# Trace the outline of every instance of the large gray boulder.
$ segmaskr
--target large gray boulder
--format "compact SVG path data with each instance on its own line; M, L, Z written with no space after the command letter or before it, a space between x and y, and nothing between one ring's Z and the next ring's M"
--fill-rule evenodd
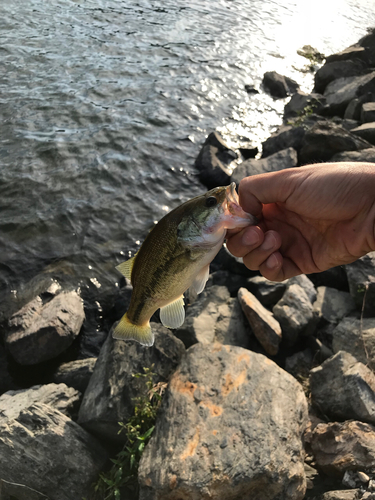
M315 74L314 78L315 82L314 91L319 93L323 93L327 85L334 80L340 78L344 78L349 77L358 76L362 75L365 71L365 65L362 61L358 60L345 60L343 61L335 61L328 63L324 64Z
M57 369L53 375L53 382L58 384L63 383L78 390L83 394L87 387L95 366L97 358L87 358L85 359L77 360L61 364Z
M77 424L62 413L48 405L41 403L35 403L8 417L0 414L0 461L1 465L0 478L6 482L18 484L47 496L51 500L67 500L80 499L87 496L99 472L103 467L108 457L107 453L95 439ZM30 500L31 496L15 497L20 500Z
M277 171L289 168L296 167L298 163L298 159L296 150L290 147L265 158L259 159L253 159L247 160L237 166L232 175L231 180L237 184L245 177L258 174Z
M5 338L6 345L14 359L22 365L33 365L54 358L67 349L78 335L85 317L82 298L75 291L58 294L45 304L39 295L11 317L9 321L9 329Z
M350 354L344 351L340 351L321 365L311 370L310 375L310 385L313 404L317 406L323 414L327 415L334 419L344 420L349 419L355 419L370 423L375 423L375 376L372 371L363 364L359 362Z
M373 251L351 263L345 266L350 292L356 303L362 312L364 316L375 316L375 309L374 305L375 293L375 251Z
M284 114L283 118L284 122L288 121L290 119L302 117L307 112L319 112L323 107L325 103L325 99L323 95L317 93L307 94L299 90L291 97L284 109Z
M362 105L361 114L361 119L362 123L375 122L375 102L367 102Z
M335 328L332 333L332 347L334 352L347 351L359 361L373 369L375 369L375 318L364 318L360 319L355 317L345 317Z
M366 123L352 129L351 132L356 135L364 139L370 143L371 144L375 145L375 121Z
M301 437L306 424L307 408L305 395L296 380L264 356L238 347L217 344L209 345L196 344L190 348L169 383L156 424L155 430L142 456L139 468L140 500L175 500L183 498L191 500L211 499L240 500L303 499L306 488Z
M154 383L166 382L171 373L175 369L184 353L185 349L181 341L175 337L169 330L159 324L151 323L152 328L155 333L155 344L151 347L146 347L134 341L123 341L113 339L111 331L102 347L79 411L78 423L100 438L114 442L123 442L125 438L124 433L118 434L119 428L119 422L126 421L133 413L135 404L134 398L146 393L147 389L143 378L133 377L138 373L144 373L144 367L152 368L152 372L156 374L153 379Z
M356 76L337 79L328 84L324 92L324 95L326 99L326 111L333 115L343 116L346 108L353 99L369 92L375 92L375 72L372 72L361 76Z
M262 143L262 158L265 158L280 151L291 147L297 151L300 149L302 142L303 137L305 133L305 129L301 126L282 125L282 126L278 128L276 132L271 135L266 141Z
M337 323L345 316L352 312L356 307L354 300L349 292L340 291L334 288L323 286L317 287L317 298L313 305L315 311L319 319L325 320L330 323Z
M273 97L278 98L284 98L291 94L295 93L299 86L297 82L290 78L280 74L275 71L265 72L264 74L262 82L264 86Z
M372 148L363 149L359 151L346 151L339 153L335 154L331 159L332 162L348 161L351 162L375 162L375 147L370 147Z
M275 282L268 280L262 276L257 276L248 279L245 287L256 296L259 301L266 307L271 307L275 305L282 297L285 291L286 287L286 281L280 282Z
M231 170L229 166L232 161L238 157L225 143L222 137L216 132L211 132L206 139L196 160L195 165L198 169L201 182L209 189L219 186L229 184L230 180Z

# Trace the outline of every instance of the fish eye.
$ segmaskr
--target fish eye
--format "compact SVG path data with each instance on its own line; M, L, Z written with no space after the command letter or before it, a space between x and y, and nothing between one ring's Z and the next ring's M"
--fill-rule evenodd
M213 206L217 205L217 199L213 196L211 196L206 199L205 204L206 207L215 207Z

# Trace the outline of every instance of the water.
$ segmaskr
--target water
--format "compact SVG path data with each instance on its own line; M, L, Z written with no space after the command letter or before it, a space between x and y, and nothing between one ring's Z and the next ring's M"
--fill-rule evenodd
M326 54L336 52L357 41L375 21L373 0L342 0L311 3L307 0L221 0L217 1L145 0L3 0L0 6L0 303L21 285L42 271L64 276L71 284L88 290L100 309L100 302L115 293L119 278L114 266L136 250L153 224L172 208L203 191L193 165L205 137L213 130L220 130L232 147L247 143L258 146L280 122L285 100L274 100L264 93L249 96L243 88L246 83L259 88L265 70L275 70L296 79L304 90L312 89L312 75L299 71L307 62L295 52L308 43Z

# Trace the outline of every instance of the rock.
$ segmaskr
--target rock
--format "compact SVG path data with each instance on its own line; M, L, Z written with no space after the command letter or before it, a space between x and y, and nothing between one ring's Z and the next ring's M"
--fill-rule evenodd
M314 311L317 315L319 319L323 319L328 322L333 323L337 323L345 316L352 312L356 307L354 300L351 295L347 292L340 291L334 288L322 286L317 288L317 298L313 305Z
M375 122L375 102L367 102L362 105L361 114L361 122L364 123L371 122Z
M306 275L302 274L289 279L286 286L287 289L292 285L296 284L302 288L305 292L309 299L312 304L314 303L317 297L317 291L313 283Z
M245 84L244 88L248 94L259 94L259 91L253 86L255 85Z
M238 295L238 299L242 309L256 337L265 350L270 355L276 355L278 351L279 346L282 337L280 324L275 319L271 312L266 309L251 292L244 288L240 288Z
M320 498L320 500L357 500L359 493L359 489L353 489L351 490L340 490L330 491L323 494Z
M333 123L326 121L318 121L311 129L307 131L302 142L302 147L300 151L300 161L304 164L318 162L324 162L330 160L334 154L344 151L348 151L353 150L357 151L371 147L369 143L363 139L358 137Z
M340 52L331 55L326 58L326 63L329 64L333 62L340 61L354 60L358 59L367 62L366 49L358 45L354 45L347 48Z
M272 96L276 98L282 98L286 97L290 94L295 93L299 87L298 83L293 80L278 73L274 71L269 72L265 72L262 83Z
M184 342L185 346L188 347L198 342L205 343L211 343L215 341L230 345L237 345L242 347L249 348L250 346L252 334L240 307L237 298L231 298L227 288L222 286L212 286L203 292L193 304L186 309L186 316L184 324L174 331L175 336Z
M10 418L0 415L0 451L1 477L3 481L20 484L45 495L52 500L66 500L79 499L88 495L94 481L107 460L107 453L98 442L77 424L57 410L43 403L35 403L26 408L21 410L17 416L13 414Z
M259 301L266 307L271 307L275 305L282 297L286 289L286 281L282 282L275 282L268 280L262 276L256 276L252 278L248 278L247 283L245 287L256 296Z
M300 351L286 358L285 363L285 370L301 381L300 379L304 378L308 379L310 370L313 364L313 354L309 348L302 351Z
M363 364L359 362L350 354L344 351L340 351L336 354L327 360L321 365L311 370L310 375L310 385L313 404L317 406L323 414L327 415L331 418L340 420L353 419L371 423L375 423L375 376L372 371Z
M9 390L16 390L20 388L11 375L8 369L8 361L4 347L0 340L0 395L4 393Z
M221 270L229 271L230 273L239 275L243 277L251 277L258 273L255 271L251 271L243 264L243 260L240 258L234 257L228 250L225 244L224 244L221 249L212 262L210 268L212 273L216 271Z
M0 499L3 500L49 500L48 497L37 491L20 484L6 481L0 479Z
M312 324L314 318L313 313L313 308L310 300L303 288L297 284L293 284L288 287L282 298L273 308L273 313L276 319L281 324L283 338L287 341L289 345L293 345L297 340L300 335L306 333L310 324Z
M349 103L354 99L359 97L364 94L375 91L375 72L373 72L360 76L356 76L344 78L339 78L328 84L323 95L326 99L325 112L330 114L331 116L335 115L344 116L345 110Z
M349 290L357 305L362 310L364 315L369 315L370 316L374 315L373 304L373 299L375 295L375 250L358 259L354 262L345 266L349 285Z
M260 159L253 159L247 160L237 166L232 175L231 180L237 183L237 184L245 177L262 173L271 172L281 170L288 168L296 167L298 163L297 153L295 149L291 148L286 149L278 152L266 158Z
M361 118L361 113L363 104L369 102L374 101L375 97L375 92L368 92L364 94L351 100L348 104L345 110L344 117L346 119L353 119L359 121Z
M352 133L364 139L370 143L374 145L375 143L375 121L373 122L365 123L351 130Z
M339 476L342 476L346 470L356 470L367 469L375 466L375 428L371 425L362 422L354 421L349 421L342 423L338 423L318 424L312 433L311 447L316 460L317 467L327 474Z
M301 117L308 111L313 111L319 113L325 104L325 99L323 95L315 93L309 94L304 93L299 89L291 98L287 104L284 109L284 122L292 118L297 117Z
M257 147L250 147L246 148L244 147L240 147L239 150L241 154L245 160L252 158L255 158L259 151Z
M140 500L160 498L164 500L180 499L199 500L203 498L233 500L249 498L253 500L276 499L290 500L303 498L306 489L301 438L307 419L306 398L299 384L288 374L264 356L238 347L229 346L196 344L192 346L171 379L165 395L153 435L142 456L139 468Z
M207 138L195 162L195 165L199 171L199 176L202 183L209 189L219 186L229 184L230 180L231 171L227 166L238 156L232 151L231 151L222 138L217 132L211 132Z
M361 320L356 318L348 317L342 320L332 332L332 347L334 352L336 353L342 350L346 350L359 361L373 369L375 368L375 318L365 318Z
M334 155L331 159L331 161L336 162L342 161L359 162L375 162L375 149L373 146L372 148L364 149L360 151L352 151L342 152Z
M9 319L9 331L5 338L6 345L14 359L22 365L33 365L54 358L67 349L79 333L84 319L83 302L76 292L60 293L45 304L39 295Z
M336 61L327 63L320 68L315 74L314 81L315 79L314 92L323 93L327 85L334 80L340 78L344 78L349 77L358 76L362 75L365 71L365 65L362 61L358 60L346 60L342 61Z
M234 274L228 271L223 270L219 270L211 274L208 281L207 280L206 288L216 285L221 286L225 286L228 290L231 296L237 296L238 289L242 287L246 286L248 278L244 276L238 274Z
M97 358L86 358L88 359L78 360L62 364L58 367L53 376L53 380L56 384L63 383L78 390L83 394L85 392L94 369Z
M43 403L53 408L70 417L76 414L78 408L81 394L76 390L63 384L52 384L34 386L28 389L23 389L15 391L9 391L3 394L0 398L0 415L8 419L16 418L20 412L35 403Z
M298 152L301 147L303 137L305 133L305 129L301 126L289 126L283 125L264 142L262 144L262 158L266 158L280 151L291 147Z
M145 347L134 341L113 340L111 331L101 350L79 411L78 423L100 438L114 442L121 443L125 438L123 434L118 434L120 421L125 421L132 415L134 408L134 399L145 393L146 389L143 378L135 378L132 374L143 373L145 367L151 367L155 375L153 379L154 383L166 382L170 374L177 366L185 350L181 341L174 337L171 332L159 324L151 323L152 329L156 332L154 345L150 348Z

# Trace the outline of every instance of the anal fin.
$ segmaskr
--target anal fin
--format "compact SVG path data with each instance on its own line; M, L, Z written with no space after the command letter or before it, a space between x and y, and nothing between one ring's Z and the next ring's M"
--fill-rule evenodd
M185 319L185 313L183 295L173 302L165 306L160 309L160 319L163 325L168 328L177 328L182 325Z

